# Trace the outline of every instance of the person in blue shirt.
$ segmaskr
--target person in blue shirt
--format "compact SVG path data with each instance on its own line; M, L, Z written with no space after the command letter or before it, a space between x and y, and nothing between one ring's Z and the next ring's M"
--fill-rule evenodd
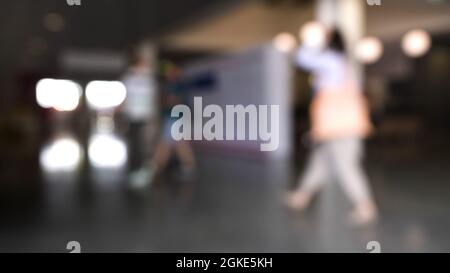
M172 117L171 112L173 107L179 104L186 104L186 97L187 87L181 79L181 69L176 65L169 62L165 62L163 72L164 82L162 86L162 123L161 134L152 159L148 162L148 166L141 172L141 175L132 181L132 186L137 189L145 187L151 183L156 173L163 170L166 166L174 150L181 164L181 170L184 177L192 177L196 166L196 162L192 148L189 142L184 140L176 141L172 138L171 131L172 125L181 117Z

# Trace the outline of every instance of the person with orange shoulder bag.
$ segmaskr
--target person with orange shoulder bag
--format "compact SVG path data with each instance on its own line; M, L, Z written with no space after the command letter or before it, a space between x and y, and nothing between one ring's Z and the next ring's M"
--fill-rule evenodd
M345 193L355 207L350 215L350 220L353 224L360 225L369 224L377 219L377 208L374 202L367 177L361 166L361 161L363 154L363 140L372 132L372 125L370 121L368 105L356 78L352 74L348 60L346 56L344 43L341 34L336 30L329 33L328 47L320 49L305 45L301 46L296 55L296 62L302 68L311 72L314 77L314 96L310 108L311 129L310 135L314 145L305 172L301 177L299 187L294 191L289 193L286 198L287 205L294 209L303 210L307 208L312 198L333 175L338 179Z

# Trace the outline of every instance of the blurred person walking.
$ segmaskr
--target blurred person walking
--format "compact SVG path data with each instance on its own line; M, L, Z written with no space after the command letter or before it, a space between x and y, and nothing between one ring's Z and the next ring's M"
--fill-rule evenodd
M314 79L314 95L310 110L311 125L310 136L314 145L305 172L301 177L298 189L288 194L286 201L287 205L294 209L303 210L307 208L315 194L319 191L326 181L334 176L338 179L346 194L354 206L350 219L351 223L357 225L369 224L377 218L377 209L372 196L367 177L362 168L361 161L363 154L363 139L372 131L372 126L369 120L368 108L359 84L352 70L346 54L343 38L338 31L334 30L328 33L328 48L310 47L305 41L296 54L296 62L302 68L313 73Z
M157 131L158 110L157 99L157 85L154 68L155 57L154 49L148 45L143 45L131 50L129 60L129 67L122 80L127 90L127 96L122 109L128 121L128 134L130 157L129 169L131 173L131 180L139 180L139 177L146 177L146 171L142 166L143 162L146 162L150 156L154 147L155 138Z
M176 141L172 138L171 131L172 125L180 118L188 118L186 117L171 117L172 108L179 104L185 104L185 94L186 88L180 80L181 70L177 65L169 62L164 62L163 74L164 80L162 91L163 122L162 123L161 134L158 141L153 158L147 162L146 175L134 180L133 186L136 188L142 188L150 184L157 173L165 168L174 150L181 164L181 169L183 178L192 177L195 170L196 163L193 151L189 142L184 140Z

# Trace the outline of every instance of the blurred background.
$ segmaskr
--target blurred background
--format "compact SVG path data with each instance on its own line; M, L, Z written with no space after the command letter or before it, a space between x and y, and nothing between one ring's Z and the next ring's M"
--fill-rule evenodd
M433 252L450 251L450 95L449 91L450 45L450 0L382 0L378 6L359 0L165 0L81 0L79 6L64 0L0 0L0 252L67 252L66 243L77 240L86 252L310 252L347 251L366 252L367 241L379 241L383 251L404 252ZM311 76L296 68L291 53L298 45L299 30L304 24L314 20L341 27L355 59L354 63L370 103L375 132L367 141L367 152L364 161L380 211L380 223L369 228L351 228L342 223L349 205L338 186L331 182L307 213L300 214L287 210L279 200L284 192L296 184L310 149L304 139L309 127L308 111L311 95ZM137 53L149 69L156 96L148 107L154 114L155 131L161 131L164 86L171 66L179 69L187 104L196 96L203 96L203 104L280 104L280 148L272 153L259 152L259 143L249 141L195 141L191 143L197 163L195 175L185 180L179 169L180 161L173 155L167 167L150 186L140 191L130 190L130 162L146 160L130 150L135 141L124 104L130 94L124 78ZM137 147L152 151L155 144L147 143Z

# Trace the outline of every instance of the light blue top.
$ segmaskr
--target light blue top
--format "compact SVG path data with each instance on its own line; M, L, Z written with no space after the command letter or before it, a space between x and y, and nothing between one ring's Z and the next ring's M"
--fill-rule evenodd
M314 91L316 92L320 90L335 89L343 86L350 79L355 77L349 77L349 64L344 54L330 49L318 49L301 46L295 56L295 60L298 66L313 73L314 79L313 83Z

